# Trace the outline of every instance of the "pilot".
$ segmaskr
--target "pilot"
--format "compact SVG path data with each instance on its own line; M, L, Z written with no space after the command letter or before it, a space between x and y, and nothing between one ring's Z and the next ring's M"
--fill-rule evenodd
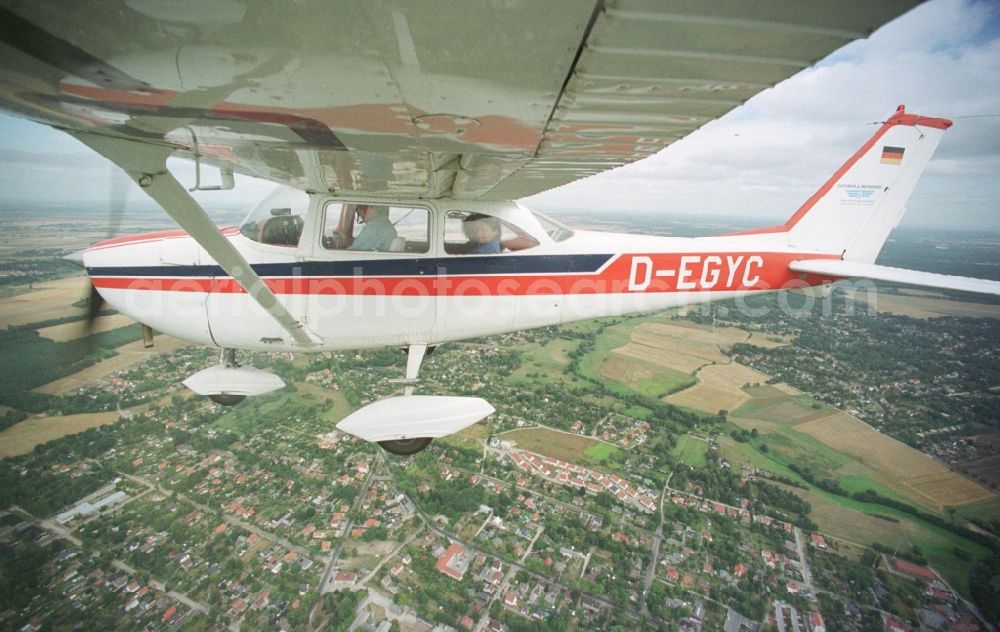
M496 254L501 252L500 236L501 232L501 224L497 218L476 213L472 213L463 220L463 229L468 240L464 250L465 254Z
M393 240L397 237L397 233L388 216L388 208L384 206L358 205L356 209L357 217L364 227L348 248L349 250L364 251L389 251Z

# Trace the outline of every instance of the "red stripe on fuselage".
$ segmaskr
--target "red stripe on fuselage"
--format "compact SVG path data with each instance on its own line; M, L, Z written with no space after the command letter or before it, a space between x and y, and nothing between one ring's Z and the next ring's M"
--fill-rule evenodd
M87 250L96 250L127 245L131 245L169 239L189 237L188 233L180 229L169 230L122 236L104 240L93 245ZM218 228L220 232L227 237L236 235L239 231L238 226L227 226Z
M298 277L270 277L263 279L274 294L330 296L512 296L613 294L671 292L723 292L778 289L790 285L814 284L830 278L813 275L805 276L788 270L789 262L806 259L838 259L830 254L752 253L711 253L621 254L600 272L591 274L545 275L481 275ZM139 291L198 292L205 293L236 294L246 292L236 281L228 277L122 277L93 277L93 284L99 288Z

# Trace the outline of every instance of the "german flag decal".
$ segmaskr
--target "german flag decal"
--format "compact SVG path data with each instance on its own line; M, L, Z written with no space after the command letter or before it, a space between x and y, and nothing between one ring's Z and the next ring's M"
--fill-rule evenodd
M883 147L880 163L885 164L900 165L904 154L905 148L888 146Z

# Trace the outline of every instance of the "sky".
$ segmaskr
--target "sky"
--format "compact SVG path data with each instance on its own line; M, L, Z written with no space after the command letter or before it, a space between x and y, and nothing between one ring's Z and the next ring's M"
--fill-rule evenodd
M878 127L872 124L887 119L901 103L911 112L953 119L956 124L948 131L913 194L902 226L955 228L1000 231L1000 1L931 0L875 32L869 39L856 41L811 68L757 95L751 101L646 160L528 198L527 205L547 211L568 210L612 214L616 211L645 211L663 214L739 217L763 226L788 218ZM100 208L107 203L114 170L108 162L62 132L0 114L0 208L9 208L26 200L51 206ZM272 185L239 177L236 192L201 195L207 207L243 201L249 209ZM125 200L130 208L151 205L142 193L132 188ZM189 180L194 169L179 160L170 166Z

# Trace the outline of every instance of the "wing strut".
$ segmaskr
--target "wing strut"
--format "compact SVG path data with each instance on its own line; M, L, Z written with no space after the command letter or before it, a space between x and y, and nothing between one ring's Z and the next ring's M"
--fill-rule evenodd
M173 151L172 147L134 141L77 131L68 131L76 138L123 169L144 191L222 267L224 271L240 284L255 301L302 347L310 347L319 344L285 308L266 284L253 270L247 261L218 229L201 207L167 169L166 161Z

